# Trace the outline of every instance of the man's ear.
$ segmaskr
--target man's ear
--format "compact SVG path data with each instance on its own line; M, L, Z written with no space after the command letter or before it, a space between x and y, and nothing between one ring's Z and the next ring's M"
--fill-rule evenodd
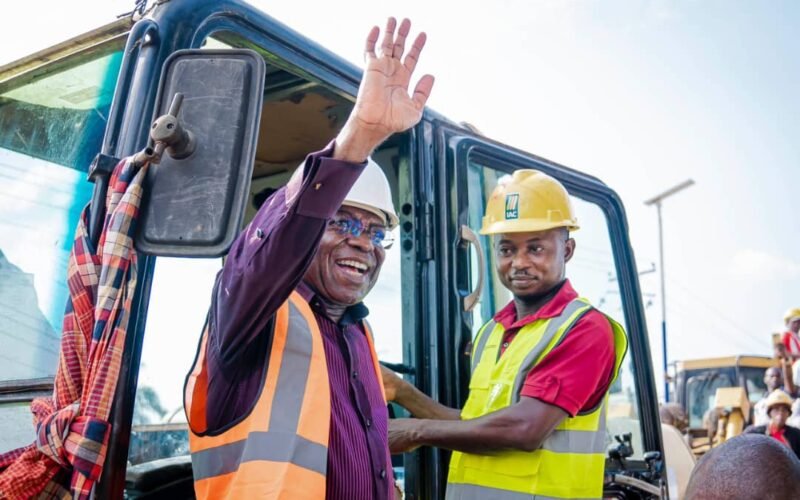
M576 242L573 238L569 238L565 241L564 250L565 263L570 261L574 254L576 246Z

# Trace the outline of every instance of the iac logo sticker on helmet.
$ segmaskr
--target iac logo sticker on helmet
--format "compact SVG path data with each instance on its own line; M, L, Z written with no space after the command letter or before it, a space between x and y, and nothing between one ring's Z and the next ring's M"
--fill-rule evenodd
M506 195L505 206L505 218L506 220L519 218L519 193L511 193Z

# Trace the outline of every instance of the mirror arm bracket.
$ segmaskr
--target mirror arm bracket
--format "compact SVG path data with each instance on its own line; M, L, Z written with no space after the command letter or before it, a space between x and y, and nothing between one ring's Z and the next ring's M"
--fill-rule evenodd
M178 91L173 97L168 114L158 117L151 126L150 133L151 143L135 155L132 163L138 167L147 162L158 164L165 150L173 159L183 159L188 157L195 151L196 143L194 135L188 130L183 127L177 117L183 101L184 95Z

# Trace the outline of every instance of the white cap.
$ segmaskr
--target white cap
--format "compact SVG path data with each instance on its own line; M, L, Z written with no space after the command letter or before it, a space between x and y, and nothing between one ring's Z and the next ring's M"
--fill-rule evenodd
M372 158L368 158L367 165L352 187L342 205L350 206L368 211L377 215L386 220L389 230L394 228L400 223L394 209L389 182L381 168Z

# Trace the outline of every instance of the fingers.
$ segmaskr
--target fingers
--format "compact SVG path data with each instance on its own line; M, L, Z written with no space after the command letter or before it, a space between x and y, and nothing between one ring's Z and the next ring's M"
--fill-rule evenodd
M421 110L425 105L430 96L435 79L431 74L425 74L416 85L412 99L416 107Z
M367 37L364 56L366 60L371 59L376 57L375 49L379 34L379 28L375 25L370 31Z
M422 32L419 33L404 60L403 63L409 73L413 73L418 61L421 52L426 42L426 34Z
M381 45L381 55L391 57L393 50L394 33L396 28L396 19L393 17L389 17L386 26L383 38Z
M392 53L392 57L399 60L402 56L405 48L405 44L406 38L410 31L411 24L410 20L406 18L401 23L398 30L398 35L394 42Z

